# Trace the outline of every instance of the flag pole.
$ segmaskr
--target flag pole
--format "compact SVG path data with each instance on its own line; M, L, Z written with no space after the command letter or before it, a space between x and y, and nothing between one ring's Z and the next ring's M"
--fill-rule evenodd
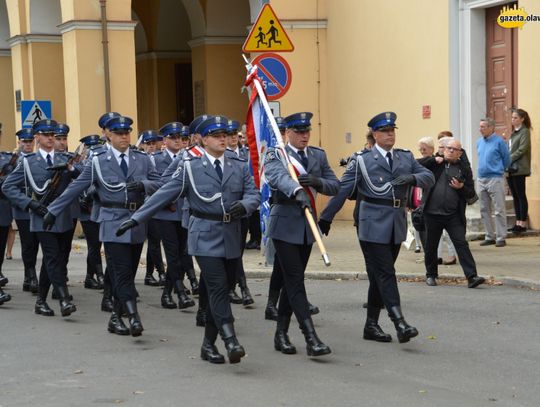
M265 95L258 77L255 74L252 79L261 102L268 117L277 141L279 147L282 151L287 163L287 168L291 177L298 183L298 179L285 148L284 142L276 122ZM320 251L322 255L323 261L326 267L331 265L330 259L325 247L318 227L313 217L312 213L308 208L304 208L304 213ZM250 60L243 53L242 55L246 63L246 68L249 75L254 74L253 67Z

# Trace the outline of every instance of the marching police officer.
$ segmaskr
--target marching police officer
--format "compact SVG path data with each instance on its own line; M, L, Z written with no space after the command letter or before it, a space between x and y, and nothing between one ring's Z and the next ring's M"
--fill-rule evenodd
M59 214L57 224L49 231L43 227L43 217L47 212L47 204L65 189L69 182L80 173L74 168L67 165L69 158L67 154L54 152L54 138L57 122L53 120L42 120L35 123L32 128L33 133L37 136L40 146L38 152L24 156L18 166L7 178L3 185L2 190L12 203L22 209L30 209L30 231L36 232L43 252L43 263L39 280L39 292L35 307L35 313L47 316L53 316L55 312L45 303L51 283L60 300L60 308L62 316L68 316L77 310L75 305L70 302L64 273L66 266L66 255L71 249L71 235L73 224L71 213L69 209ZM28 190L21 191L22 186ZM27 193L32 191L32 197Z
M91 187L79 196L78 202L80 210L80 214L79 218L87 244L87 256L86 260L87 266L87 271L83 286L88 289L104 289L104 278L101 254L101 243L99 239L99 224L91 219L92 210L94 199L94 188ZM85 162L92 159L95 150L100 148L102 144L100 136L95 134L82 137L80 141L85 146L86 152Z
M23 291L29 291L34 294L38 292L38 280L36 270L37 256L39 249L39 242L36 233L30 231L30 215L28 210L19 208L15 205L11 205L12 213L18 228L21 245L21 255L24 266L24 270ZM20 154L18 161L19 163L24 155L33 153L35 144L34 135L31 128L25 128L16 132ZM21 187L21 193L26 193L26 188L23 184Z
M199 127L205 151L203 156L185 160L168 183L149 199L142 208L120 227L118 234L122 234L127 230L146 221L167 202L171 202L179 196L184 196L189 202L191 213L189 224L188 246L190 253L196 257L208 292L209 308L206 317L205 336L201 350L201 359L216 363L223 363L224 359L215 346L218 328L226 347L230 363L238 363L245 354L245 350L239 343L236 337L228 294L242 249L240 219L252 211L259 205L260 195L255 187L246 162L231 155L225 155L227 118L223 116L213 116L202 122Z
M235 282L230 292L231 302L248 306L254 303L254 302L247 284L242 259L240 259L236 273ZM249 153L246 147L239 145L238 136L239 122L234 120L229 120L227 126L227 140L226 138L227 147L226 154L233 154L247 161L249 157ZM249 225L249 218L241 218L241 229L243 246L242 251L242 255L245 248L245 244ZM234 288L237 282L240 287L242 298L238 297Z
M0 287L5 286L8 282L8 278L3 275L2 269L8 237L10 227L12 220L12 215L11 206L9 201L0 191ZM0 187L8 174L12 172L15 167L19 155L18 152L0 152ZM5 294L0 290L0 303L9 301L10 297L9 294ZM1 134L1 126L0 128L0 136Z
M121 238L114 235L121 222L129 218L130 214L142 205L146 193L151 193L159 186L159 176L156 172L153 164L146 153L129 148L132 119L122 116L110 118L105 125L110 137L110 150L97 152L86 164L82 173L68 188L65 192L50 205L44 219L44 225L48 227L56 222L66 207L84 191L93 185L100 202L98 221L100 225L99 238L104 244L105 251L115 302L115 307L108 324L108 331L121 335L129 334L121 318L123 306L129 318L129 332L133 336L142 335L143 327L137 310L134 280L147 231L144 225L137 227Z
M381 308L385 306L391 319L395 325L399 342L403 343L418 335L417 329L407 324L403 316L394 265L399 253L401 243L405 240L407 231L406 210L407 191L410 186L416 185L422 188L430 188L434 183L433 174L417 162L410 151L394 148L396 136L395 132L397 115L393 112L384 112L375 116L367 124L372 131L376 143L371 150L365 150L354 154L348 162L347 168L340 181L342 187L350 196L356 190L361 200L358 211L358 234L370 283L368 294L367 317L364 329L364 339L385 342L391 341L391 336L383 332L378 323Z
M182 227L182 215L183 199L176 199L163 205L148 223L149 225L154 224L162 240L167 262L167 271L166 280L161 300L162 307L171 309L177 307L172 298L172 289L175 288L178 295L178 308L183 309L195 306L195 302L187 295L182 281L185 274L181 259L187 243L187 230ZM156 170L162 177L162 183L173 174L163 178L164 173L176 159L180 157L182 148L187 146L186 136L182 134L183 124L179 122L172 122L164 125L159 132L163 137L165 146L164 150L154 154L154 159Z
M297 349L289 342L288 331L292 312L294 312L306 340L308 356L319 356L331 353L331 349L318 338L312 321L304 283L304 275L314 240L313 235L304 215L304 208L310 208L316 218L315 207L315 194L336 195L339 190L339 182L329 165L325 152L320 148L308 146L310 136L312 112L301 112L285 117L286 135L289 141L285 149L298 177L298 182L294 181L287 170L282 153L273 148L269 150L265 158L265 176L272 190L272 204L268 229L268 236L272 239L283 275L284 285L279 304L277 325L274 341L275 349L285 354L295 354Z
M148 233L147 238L146 267L146 272L144 280L144 284L150 286L164 286L166 281L166 274L162 256L161 243L161 235L156 222L150 221L147 226ZM148 154L155 166L156 160L156 154L161 154L161 150L159 150L157 144L163 137L154 130L147 130L142 132L139 136L143 150ZM153 273L154 269L157 269L159 281L154 278Z

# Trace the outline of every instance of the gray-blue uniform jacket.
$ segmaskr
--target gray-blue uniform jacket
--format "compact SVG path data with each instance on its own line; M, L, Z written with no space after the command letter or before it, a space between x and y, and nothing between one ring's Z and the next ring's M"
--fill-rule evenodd
M5 227L10 225L13 219L12 214L11 205L7 197L1 194L0 195L0 226ZM13 153L7 152L0 152L0 170L3 170L5 166L7 166L12 159ZM7 174L4 175L7 177Z
M89 219L94 222L98 222L99 215L100 209L100 204L98 196L95 192L95 188L91 188L85 192L88 193L92 193L94 198L92 203L92 207ZM91 160L92 157L102 152L107 152L109 149L106 143L101 145L97 145L91 147L86 160Z
M152 217L155 219L181 222L182 218L182 208L184 204L183 199L175 199L175 202L163 202L163 207ZM161 182L164 184L172 175L177 168L178 164L173 169L166 172L173 162L173 160L167 151L162 151L154 153L153 157L156 169L156 170L162 177ZM183 152L179 151L176 158L179 158Z
M391 170L386 158L375 147L371 150L355 153L349 161L347 168L340 181L341 187L349 196L356 189L362 200L359 205L358 222L358 232L359 240L376 243L390 244L393 236L393 244L399 244L406 239L407 231L406 209L404 205L407 198L407 186L388 187L388 183L399 176L411 174L415 177L417 187L428 188L435 184L433 173L418 163L410 151L401 149L393 149L393 166ZM363 197L395 203L395 207L387 205L366 201ZM364 179L359 161L361 157L365 165L368 180ZM384 188L378 193L374 193L378 188Z
M293 180L283 162L285 159L277 149L269 149L265 159L265 176L272 190L273 202L271 207L268 234L269 238L280 240L294 244L304 244L304 234L308 244L313 244L314 238L306 219L302 208L294 203L294 195L300 184ZM320 178L322 182L320 193L331 196L337 194L340 188L338 180L328 162L325 151L319 148L310 146L306 149L308 160L307 173ZM286 150L290 156L301 162L300 156L287 145Z
M139 181L143 183L146 194L152 194L159 186L159 177L152 162L146 153L130 149L128 171L127 178L124 174L112 152L108 150L95 153L91 160L87 161L81 175L74 181L70 185L63 194L54 201L48 208L49 212L58 217L66 207L85 190L94 185L100 204L99 214L97 221L100 225L99 239L103 242L109 242L133 244L139 244L144 242L147 236L146 225L139 225L118 238L115 233L121 223L128 219L132 213L129 208L134 208L142 202L141 193L135 192L128 192L123 185L128 182Z
M11 205L13 219L18 220L30 220L30 214L28 209L22 209L15 205ZM26 153L21 153L17 162L17 166L21 162L23 157L27 155ZM20 189L22 193L26 193L27 189L23 184L20 188ZM31 196L31 192L32 191L28 190L29 196ZM34 153L29 153L32 154Z
M54 171L47 170L48 166L46 161L39 152L25 155L16 168L7 178L3 185L2 190L9 199L13 205L17 206L21 209L26 209L32 200L30 190L35 195L37 200L39 200L39 193L33 189L32 182L39 189L43 188L44 184L54 175ZM49 232L58 233L62 233L67 231L73 229L73 221L70 209L66 208L57 218L55 224ZM43 218L30 210L30 232L44 232L42 224ZM53 166L68 163L69 155L64 153L54 152ZM76 177L79 173L76 169L70 172L72 177ZM25 160L31 173L26 173L25 166Z
M192 211L215 216L222 218L233 202L240 201L249 215L256 209L260 202L260 194L254 184L246 162L238 158L225 155L222 182L212 164L205 155L201 157L186 158L178 167L172 178L147 200L143 206L133 214L132 219L140 224L148 221L164 202L171 202L179 196L186 198ZM191 215L189 220L188 249L190 255L216 257L232 259L241 257L243 243L241 240L240 219L232 220L227 223L220 220L205 219Z

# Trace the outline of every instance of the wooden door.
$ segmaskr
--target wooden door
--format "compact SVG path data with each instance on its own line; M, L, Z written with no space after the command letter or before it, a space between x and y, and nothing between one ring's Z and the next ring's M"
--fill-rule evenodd
M188 126L193 119L193 103L192 80L192 68L191 64L175 64L176 88L177 119L177 120Z
M517 94L517 29L502 28L497 23L497 18L503 5L486 9L486 67L487 115L495 120L496 124L496 133L503 136L506 140L511 135L511 109L516 106ZM504 6L508 6L514 3L509 3Z

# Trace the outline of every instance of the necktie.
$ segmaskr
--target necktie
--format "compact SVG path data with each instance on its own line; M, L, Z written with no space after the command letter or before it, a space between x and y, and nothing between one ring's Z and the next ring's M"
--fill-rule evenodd
M391 170L393 169L393 165L392 154L389 152L387 152L386 156L388 159L388 163Z
M214 163L215 165L215 169L220 179L221 181L223 177L223 174L220 161L218 160L220 159L216 159Z
M308 159L306 155L304 150L300 150L299 149L298 154L300 157L303 165L305 169L307 169L308 163Z
M122 170L125 176L127 177L128 171L128 167L127 163L124 158L125 156L125 154L123 153L121 154L120 155L121 160L120 165L120 167Z
M50 154L47 154L46 158L47 164L50 168L51 167L53 166L53 162L52 162Z

